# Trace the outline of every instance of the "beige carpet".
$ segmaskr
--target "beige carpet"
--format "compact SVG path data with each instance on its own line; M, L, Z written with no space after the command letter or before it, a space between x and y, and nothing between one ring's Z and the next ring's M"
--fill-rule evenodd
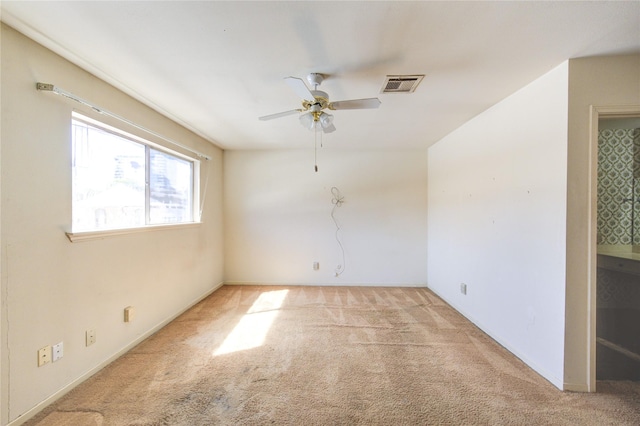
M434 425L438 424L493 425L640 425L640 382L600 382L597 395L560 392L426 289L398 288L265 287L225 286L32 419L30 425L249 425L276 424L303 425Z

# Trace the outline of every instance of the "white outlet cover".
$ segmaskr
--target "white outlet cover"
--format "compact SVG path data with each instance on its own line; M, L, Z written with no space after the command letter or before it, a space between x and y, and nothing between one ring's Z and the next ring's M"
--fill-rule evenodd
M52 361L55 362L59 360L59 359L63 357L63 341L59 343L52 346Z
M86 346L88 346L93 345L96 341L96 333L94 329L91 329L86 331Z

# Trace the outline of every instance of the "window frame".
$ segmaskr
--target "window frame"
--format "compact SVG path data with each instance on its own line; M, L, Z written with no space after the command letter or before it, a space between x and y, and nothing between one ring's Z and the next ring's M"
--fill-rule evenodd
M73 231L73 216L70 231L64 233L71 242L76 242L128 234L152 231L197 227L201 224L200 197L201 161L197 158L182 153L170 148L165 145L127 131L91 117L82 112L73 110L71 116L70 129L74 120L118 137L143 145L145 149L145 204L144 225L130 227L80 231ZM191 209L192 213L192 220L187 222L181 222L157 224L150 224L150 183L149 179L150 167L150 149L190 162L192 166L192 177L191 181L192 191ZM70 133L70 148L73 147L73 135ZM73 209L73 197L71 201Z

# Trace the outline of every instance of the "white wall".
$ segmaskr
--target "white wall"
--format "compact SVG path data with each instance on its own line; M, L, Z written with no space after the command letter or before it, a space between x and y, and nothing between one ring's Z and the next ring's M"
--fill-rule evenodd
M238 283L356 285L394 285L417 286L426 284L426 151L394 152L352 152L331 148L330 135L325 138L325 147L318 151L318 173L314 173L313 133L307 132L310 141L308 149L280 151L243 151L225 152L225 235L226 239L225 282ZM342 263L341 252L335 237L336 228L330 216L333 207L331 189L338 187L346 202L334 212L338 221L346 258L345 272L335 278L335 268ZM321 263L318 272L311 269L314 261Z
M568 64L564 63L459 128L429 149L428 286L477 325L559 388L563 386L565 266L565 254ZM467 283L467 295L460 293L460 283Z
M595 337L595 315L592 311L595 307L595 277L595 238L591 239L597 218L595 214L595 174L597 147L590 147L591 115L589 106L606 107L629 105L640 106L640 55L574 59L569 62L569 94L568 160L567 241L567 265L565 367L565 384L567 389L580 391L595 390L595 365L589 358L589 354L595 355L595 342L589 337Z
M94 370L214 289L223 279L222 194L222 151L7 27L2 25L2 89L1 166L2 319L1 366L2 424L31 412L42 403ZM71 183L70 122L72 109L87 111L82 105L53 94L35 91L37 81L55 84L141 125L212 156L203 222L200 227L134 234L78 243L70 243L64 233L71 225ZM37 368L37 349L64 341L64 356L60 361ZM137 310L134 323L123 323L123 309L130 304ZM85 329L97 330L97 343L85 348Z

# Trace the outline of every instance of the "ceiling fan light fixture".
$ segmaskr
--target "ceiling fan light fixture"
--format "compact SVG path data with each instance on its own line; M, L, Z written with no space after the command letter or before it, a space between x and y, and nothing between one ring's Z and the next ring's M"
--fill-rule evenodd
M322 131L332 127L334 115L319 111L313 111L300 115L299 120L302 126L306 128L311 131Z
M321 112L319 120L321 125L323 129L325 129L329 127L333 122L333 115L327 113Z
M312 113L304 113L306 114L302 114L299 118L301 125L309 130L313 130L315 126L315 123L314 118Z

